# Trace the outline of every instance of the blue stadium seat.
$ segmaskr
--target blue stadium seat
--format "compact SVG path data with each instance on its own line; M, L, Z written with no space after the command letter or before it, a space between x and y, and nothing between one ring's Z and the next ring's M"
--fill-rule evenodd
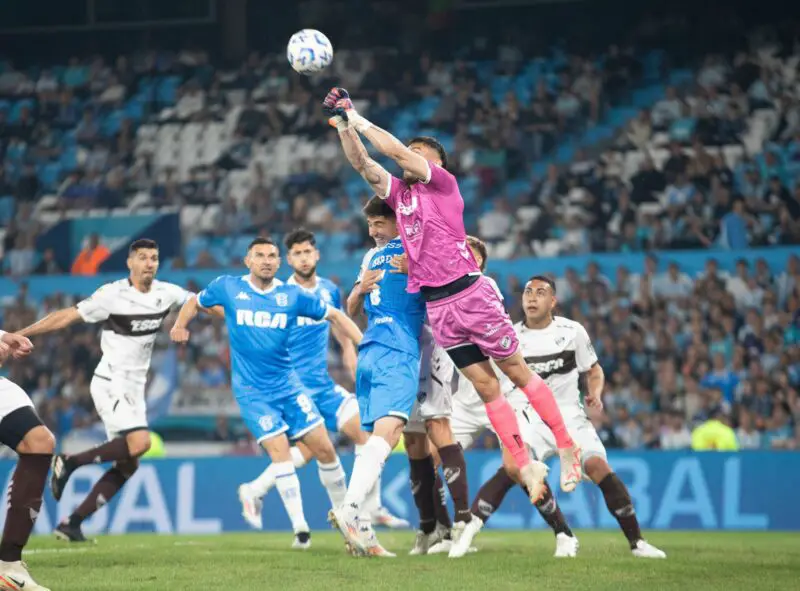
M112 137L119 131L122 121L126 116L125 110L117 109L109 114L102 123L102 133L107 137Z
M197 236L187 241L185 248L186 261L189 266L193 265L196 261L200 252L210 247L210 241L208 238L201 236Z
M9 195L0 197L0 224L6 226L13 219L15 211L15 201L14 197Z
M49 162L39 167L38 178L46 190L51 191L55 191L58 187L61 179L60 178L62 167L59 162Z

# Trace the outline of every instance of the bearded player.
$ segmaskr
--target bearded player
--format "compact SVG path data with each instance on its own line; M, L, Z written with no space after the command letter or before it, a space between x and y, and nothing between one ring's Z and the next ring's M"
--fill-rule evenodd
M574 490L582 476L580 450L570 437L552 393L543 380L530 370L518 350L519 343L511 321L493 287L480 272L476 261L467 246L463 220L464 204L454 176L446 170L447 156L443 146L432 137L413 138L407 146L357 113L346 90L334 87L328 94L323 104L331 124L337 128L347 160L395 212L401 238L409 259L408 292L422 294L436 342L447 351L455 364L475 387L485 405L490 421L506 449L510 452L530 493L531 502L537 501L544 492L545 466L532 462L522 439L515 413L500 391L500 383L488 360L493 359L499 368L523 393L554 434L561 458L561 487L568 492ZM358 135L364 135L379 152L395 161L405 171L402 180L391 175L370 157ZM479 530L470 528L471 521L461 536L469 539Z

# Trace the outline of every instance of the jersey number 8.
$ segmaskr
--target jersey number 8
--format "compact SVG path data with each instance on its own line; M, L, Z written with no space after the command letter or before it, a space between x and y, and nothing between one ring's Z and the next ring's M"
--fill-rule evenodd
M370 303L374 306L378 306L381 301L380 287L376 286L374 290L370 292L369 296L370 298Z

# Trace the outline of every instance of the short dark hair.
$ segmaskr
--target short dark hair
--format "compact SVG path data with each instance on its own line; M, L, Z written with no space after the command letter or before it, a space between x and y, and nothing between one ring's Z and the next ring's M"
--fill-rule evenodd
M556 294L556 284L551 278L544 275L533 275L528 281L528 283L535 281L540 281L548 284L551 288L554 294Z
M376 195L371 198L362 209L363 212L366 217L384 217L390 219L395 219L395 213L385 200Z
M416 143L425 145L435 150L438 154L442 164L441 165L444 169L448 169L448 158L447 153L442 143L436 139L430 136L417 136L408 141L407 145L410 146Z
M316 246L316 240L314 234L304 228L298 228L287 234L284 240L284 244L287 250L290 250L294 245L309 242L312 246Z
M474 236L467 235L466 239L469 246L477 251L480 255L482 259L482 263L480 267L480 271L484 271L488 263L488 253L487 248L484 242L480 239Z
M248 246L247 250L248 254L252 248L259 245L268 245L277 246L275 242L271 239L267 237L263 237L259 236L252 240Z
M151 239L141 238L143 239L138 239L131 243L129 247L129 256L132 255L141 249L153 249L158 250L159 248L157 242Z

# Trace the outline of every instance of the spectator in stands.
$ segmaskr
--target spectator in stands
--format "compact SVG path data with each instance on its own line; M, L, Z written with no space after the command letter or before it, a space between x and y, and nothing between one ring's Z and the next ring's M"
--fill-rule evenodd
M55 252L53 248L46 248L42 254L42 258L36 267L33 273L40 275L57 275L65 273L55 258Z
M105 245L101 244L98 233L92 233L89 237L86 245L77 256L72 266L71 271L72 275L96 275L99 271L100 266L110 256L111 252Z
M735 433L728 423L728 416L720 409L716 409L711 418L694 429L692 433L692 450L697 451L738 451L739 448Z

